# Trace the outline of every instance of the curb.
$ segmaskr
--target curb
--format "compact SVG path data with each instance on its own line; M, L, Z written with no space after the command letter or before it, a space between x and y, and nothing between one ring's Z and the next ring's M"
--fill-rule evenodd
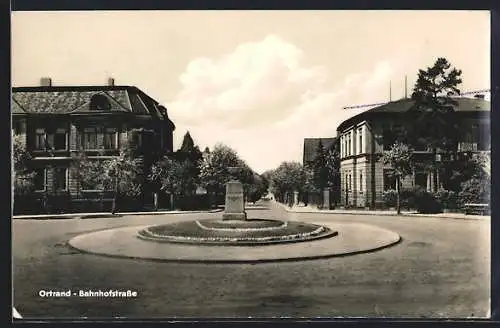
M355 215L378 216L376 215L384 216L407 217L419 217L441 219L466 220L471 220L475 221L482 220L489 220L492 216L476 217L465 217L443 216L439 216L430 214L408 213L403 213L399 215L394 213L365 213L361 211L359 212L344 212L338 211L334 212L330 211L298 211L291 209L287 206L283 204L276 202L276 204L280 205L286 212L291 213L296 213L301 214L299 213L310 214L332 214L351 215Z
M24 215L12 216L12 219L35 220L50 220L73 219L82 219L105 218L111 218L127 216L138 215L167 215L190 214L217 213L222 211L220 208L215 210L203 211L169 211L147 212L122 212L114 214L108 213L79 213L44 215Z
M292 262L296 262L346 257L355 255L371 253L396 246L403 242L403 237L396 233L397 238L383 245L381 245L371 248L354 250L341 253L337 253L310 255L301 255L292 257L270 258L265 258L259 257L251 259L223 259L187 258L178 258L174 257L168 258L161 258L149 257L141 255L135 255L115 254L104 252L100 252L95 250L91 250L73 245L70 239L67 243L67 246L71 249L76 251L82 254L86 254L110 258L121 259L136 260L149 262L168 263L191 264L199 264L203 265L212 264L260 264L269 263ZM107 230L114 230L114 228L104 229ZM286 245L281 245L282 247L286 247ZM220 246L223 248L226 246ZM275 247L279 245L274 245Z

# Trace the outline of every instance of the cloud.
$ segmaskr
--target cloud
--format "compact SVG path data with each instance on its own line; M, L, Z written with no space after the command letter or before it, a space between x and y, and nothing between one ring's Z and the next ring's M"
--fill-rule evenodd
M243 158L258 172L278 166L283 160L302 160L303 138L336 136L336 127L344 120L366 109L343 109L343 106L384 101L388 94L389 80L395 70L394 61L386 60L375 64L372 70L356 72L334 83L326 68L306 65L303 50L273 34L258 42L250 42L239 45L233 51L218 58L199 58L190 62L180 77L182 89L168 105L170 114L180 131L189 130L196 141L203 147L223 142L236 149ZM178 134L176 138L179 144L182 136Z
M259 42L251 42L240 45L232 52L216 59L198 58L189 63L185 71L180 78L182 89L170 105L172 113L175 117L191 124L198 124L202 122L213 121L224 124L231 128L247 127L255 125L266 124L270 122L286 118L297 103L301 103L308 94L318 89L324 82L326 75L324 69L317 67L304 67L302 63L304 54L300 49L277 36L271 35Z

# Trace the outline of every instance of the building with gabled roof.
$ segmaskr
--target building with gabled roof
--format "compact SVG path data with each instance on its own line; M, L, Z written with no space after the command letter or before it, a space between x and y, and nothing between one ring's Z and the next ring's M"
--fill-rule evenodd
M383 192L395 188L395 179L391 174L391 168L384 165L382 161L383 151L389 149L394 141L391 137L391 130L401 128L410 123L404 114L413 106L414 100L404 98L367 110L344 121L337 127L337 135L340 144L341 202L344 206L355 207L376 207L383 206ZM456 149L455 158L467 154L472 155L476 153L489 154L491 145L490 128L490 119L491 103L485 100L480 94L473 98L457 97L454 109L461 134ZM402 181L402 188L421 187L429 191L435 191L441 187L439 172L425 171L420 169ZM416 159L429 160L434 154L423 144L421 149L415 149ZM442 158L438 153L436 160L454 160Z
M36 173L35 184L36 194L65 194L72 200L80 200L84 192L91 193L96 190L83 190L71 171L73 169L71 165L78 153L84 152L89 159L98 160L108 159L118 156L133 131L136 136L138 145L149 151L168 153L173 151L173 133L175 126L168 116L167 109L137 87L114 85L114 80L110 79L110 84L101 86L52 86L50 80L42 79L42 85L34 87L12 87L11 111L12 115L12 133L20 135L32 157L31 165Z
M338 146L337 138L304 138L303 155L303 166L305 166L313 161L316 155L318 147L320 142L322 143L323 147L326 151L337 148Z

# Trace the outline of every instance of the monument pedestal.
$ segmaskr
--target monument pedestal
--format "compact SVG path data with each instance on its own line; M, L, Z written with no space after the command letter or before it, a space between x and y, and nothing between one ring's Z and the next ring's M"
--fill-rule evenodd
M247 216L244 209L244 201L243 186L241 182L237 181L229 181L226 185L225 208L222 217L223 220L246 220Z

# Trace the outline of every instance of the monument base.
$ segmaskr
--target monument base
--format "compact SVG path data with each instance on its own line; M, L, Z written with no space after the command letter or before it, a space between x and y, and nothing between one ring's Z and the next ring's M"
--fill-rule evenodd
M244 211L243 213L223 213L222 218L222 220L245 220L247 219L247 215Z

